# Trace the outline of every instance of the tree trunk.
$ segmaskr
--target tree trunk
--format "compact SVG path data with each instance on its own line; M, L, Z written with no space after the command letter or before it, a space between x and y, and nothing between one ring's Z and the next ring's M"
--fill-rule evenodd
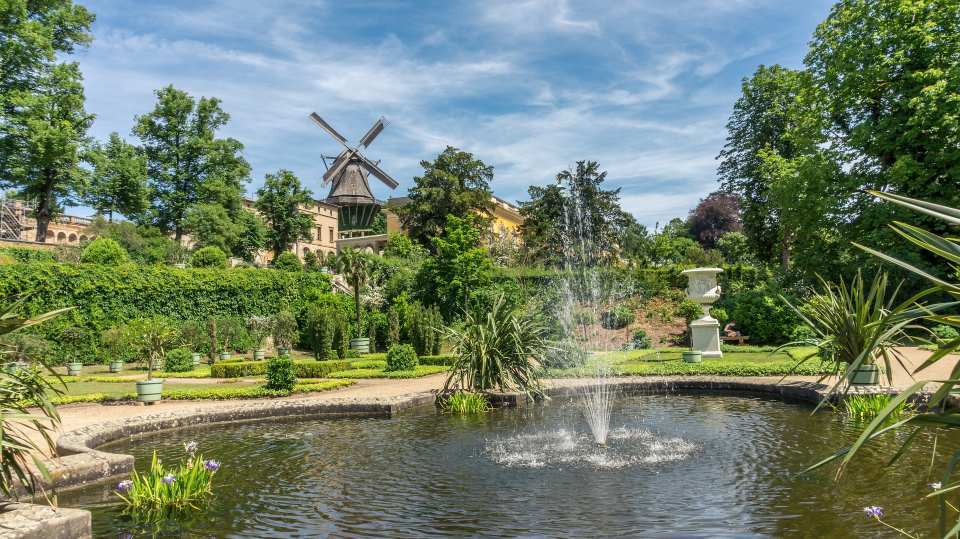
M359 284L355 282L354 290L355 306L356 326L356 330L357 338L362 337L361 326L360 301L360 297Z
M40 198L35 214L37 224L36 231L35 241L42 243L46 241L48 226L52 216L51 199L49 192L45 192Z
M179 224L175 226L175 241L180 245L181 241L183 235L183 231L182 227Z
M781 267L784 272L788 271L790 267L791 261L791 242L789 237L786 234L781 245Z

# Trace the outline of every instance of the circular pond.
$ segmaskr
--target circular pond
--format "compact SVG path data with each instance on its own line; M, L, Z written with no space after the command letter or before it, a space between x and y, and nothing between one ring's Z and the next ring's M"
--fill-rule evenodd
M922 432L896 468L883 467L902 441L892 437L872 447L835 483L829 470L800 476L801 469L852 440L859 430L830 413L811 414L810 406L751 397L673 394L622 397L614 406L608 448L594 448L579 410L567 397L522 410L499 410L475 419L440 415L428 406L391 419L271 421L176 431L106 446L106 450L133 453L142 469L154 450L169 462L183 456L183 442L197 440L204 456L224 463L216 478L216 498L205 512L188 521L164 524L171 535L215 537L415 536L605 536L878 537L888 531L862 514L864 505L884 506L888 521L915 531L934 531L936 503L922 498L929 490L927 472L936 437L936 467L960 445L960 431ZM96 485L61 496L60 503L93 510L95 536L114 537L137 531L124 515L109 485Z

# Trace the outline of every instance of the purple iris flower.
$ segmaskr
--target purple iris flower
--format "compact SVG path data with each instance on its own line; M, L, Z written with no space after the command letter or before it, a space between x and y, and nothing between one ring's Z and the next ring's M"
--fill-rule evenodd
M174 483L176 479L174 475L172 474L167 474L161 479L162 483L166 485L170 485Z
M125 493L129 492L133 486L133 482L130 480L124 480L119 482L116 488L117 492Z
M868 506L863 509L864 513L869 516L879 519L883 517L883 511L881 507L877 506Z
M209 471L214 472L218 471L220 467L220 462L215 460L211 459L204 463L205 468Z
M186 452L191 454L195 453L198 448L198 443L195 441L192 441L184 443L184 447Z

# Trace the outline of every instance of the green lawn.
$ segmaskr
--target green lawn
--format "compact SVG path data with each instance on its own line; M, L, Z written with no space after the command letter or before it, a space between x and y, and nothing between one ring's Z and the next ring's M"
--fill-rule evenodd
M804 375L820 375L830 372L828 367L815 358L797 367L799 359L813 352L813 348L797 348L787 351L773 353L769 351L747 351L725 352L722 359L705 359L700 363L686 363L682 361L682 349L643 350L624 352L614 352L593 357L587 367L567 369L550 369L549 375L555 377L589 376L596 372L597 367L603 366L609 368L611 374L621 376L695 375L734 376L780 376L789 374Z

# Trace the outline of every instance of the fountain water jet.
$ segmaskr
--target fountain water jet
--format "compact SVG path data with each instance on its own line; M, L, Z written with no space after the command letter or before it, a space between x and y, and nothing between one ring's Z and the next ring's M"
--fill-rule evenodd
M579 388L580 398L579 402L582 412L597 446L606 447L609 430L612 404L616 395L616 385L611 382L608 369L598 367L593 382Z

